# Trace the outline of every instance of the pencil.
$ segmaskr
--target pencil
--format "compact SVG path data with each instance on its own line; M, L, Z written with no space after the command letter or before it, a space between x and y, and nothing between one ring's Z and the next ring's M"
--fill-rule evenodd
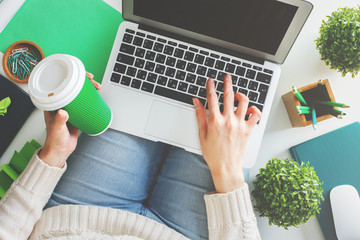
M339 110L335 109L331 109L331 112L337 115L341 115L342 116L347 114Z
M317 126L316 115L316 111L314 107L312 107L312 117L313 127L315 131Z
M310 110L310 107L306 106L296 106L296 109L299 110Z
M310 110L304 110L306 109L302 110L297 110L297 113L300 114L310 114Z
M342 103L333 102L329 101L315 101L315 102L320 104L333 106L336 107L344 108L348 108L351 107Z
M307 105L307 103L300 92L298 90L296 87L292 86L292 89L294 93L297 98L303 105Z

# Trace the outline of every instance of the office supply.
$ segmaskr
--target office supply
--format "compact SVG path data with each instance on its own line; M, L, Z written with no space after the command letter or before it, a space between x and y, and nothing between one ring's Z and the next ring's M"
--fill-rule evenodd
M317 118L316 114L316 110L315 107L313 107L311 108L312 116L312 122L314 123L312 123L314 130L316 130L317 124L316 118Z
M0 78L0 99L3 99L7 97L11 98L11 104L8 106L6 116L0 116L0 156L2 155L13 139L28 117L31 113L33 111L34 107L28 95L14 84L1 75Z
M349 108L349 106L345 104L341 103L334 102L328 101L315 101L315 103L320 104L322 104L336 107L345 108Z
M296 109L299 110L310 110L310 107L306 106L296 106Z
M330 192L330 197L331 207L334 223L336 235L339 240L360 239L360 230L359 226L360 220L360 200L358 191L354 187L350 185L341 185L333 188Z
M32 142L27 142L21 150L20 153L16 151L15 151L13 156L8 164L4 164L0 166L1 171L0 172L0 199L4 196L6 192L10 187L11 185L18 177L23 171L24 170L31 159L36 150L40 148L42 146L35 140L30 141Z
M336 102L328 80L322 80L322 84L318 84L318 82L313 83L297 89L302 95L308 104L308 106L316 106L316 116L317 114L316 122L318 123L334 116L330 114L330 110L335 107L324 105L320 106L315 104L313 100L320 100ZM282 96L283 101L289 117L292 127L302 127L311 125L313 123L311 114L298 114L297 110L297 106L302 106L302 104L295 95L294 91L290 91Z
M55 0L51 1L43 0L27 0L15 15L0 35L0 51L4 52L12 43L21 40L29 40L39 45L46 56L58 53L69 54L78 57L84 64L87 71L94 74L96 80L101 81L111 49L114 38L118 27L122 19L122 15L104 2L99 0L80 0L76 1L68 0Z
M303 105L307 105L307 102L306 101L303 97L301 93L300 93L296 87L292 86L292 91L293 89L294 94L297 98Z
M359 173L360 165L360 153L359 149L360 135L360 122L356 122L302 143L290 148L290 152L292 156L298 163L305 162L309 162L316 172L319 178L323 183L324 196L325 200L321 204L321 208L320 212L317 216L320 225L325 239L330 240L336 240L334 225L332 217L329 195L331 189L338 185L347 184L353 185L359 192L360 188L360 177Z
M103 80L103 86L100 92L112 109L114 114L112 128L155 141L160 141L184 148L188 151L201 154L196 118L191 98L196 97L207 107L205 84L209 77L216 80L220 103L222 102L223 82L225 74L231 74L235 92L242 92L250 98L250 106L254 105L262 111L262 118L250 137L245 157L244 167L251 167L255 163L277 84L280 75L279 66L284 60L312 8L311 4L305 1L263 1L259 4L249 0L240 1L214 2L204 7L201 1L186 0L182 1L138 0L123 0L123 16L128 21L121 23ZM255 31L251 29L261 29L266 31ZM275 11L278 17L274 18Z

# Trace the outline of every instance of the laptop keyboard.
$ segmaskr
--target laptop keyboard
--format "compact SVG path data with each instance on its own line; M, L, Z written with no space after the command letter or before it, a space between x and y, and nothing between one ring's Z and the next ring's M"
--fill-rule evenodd
M130 88L168 98L188 104L192 104L192 98L197 97L208 109L206 98L206 83L208 78L214 78L221 112L223 108L223 91L224 85L223 81L226 74L230 74L232 78L234 92L239 92L245 94L250 100L249 107L255 105L261 112L264 105L270 82L272 77L273 71L243 60L218 53L201 49L185 43L177 43L176 40L167 40L163 37L156 37L155 34L147 34L143 32L136 32L130 29L126 29L119 51L110 81L115 84L129 87Z

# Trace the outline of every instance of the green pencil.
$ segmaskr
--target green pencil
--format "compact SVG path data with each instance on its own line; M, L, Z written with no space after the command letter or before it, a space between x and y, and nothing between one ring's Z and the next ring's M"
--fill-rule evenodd
M296 106L296 109L299 110L310 110L310 107L306 106Z
M294 93L297 98L303 105L307 105L307 103L300 92L298 90L296 87L292 86L292 89Z
M329 101L315 101L315 102L320 104L333 106L336 107L344 108L348 108L351 107L342 103L333 102Z
M297 113L300 114L309 114L310 112L310 110L297 110Z
M311 111L312 109L312 120L313 124L312 124L315 131L317 127L316 112L316 111L314 107L312 107Z

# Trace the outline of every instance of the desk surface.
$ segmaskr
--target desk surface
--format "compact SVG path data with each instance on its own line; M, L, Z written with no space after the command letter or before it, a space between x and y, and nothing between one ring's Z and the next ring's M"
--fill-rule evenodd
M318 33L321 22L326 16L340 7L355 7L360 4L360 0L308 0L314 4L314 9L294 45L282 67L282 73L276 93L266 129L256 164L250 172L250 183L254 180L259 168L263 168L268 160L275 157L280 158L285 158L290 157L289 148L294 145L315 137L338 128L355 121L360 121L360 102L357 97L360 86L359 76L353 79L349 76L342 78L341 74L329 69L320 59L320 55L316 49L314 40L318 37ZM320 79L329 79L336 100L347 104L352 107L346 110L347 116L342 121L334 118L318 123L318 128L316 132L310 126L302 128L292 128L283 103L281 97L284 94L290 91L292 85L299 87L315 82ZM298 228L291 228L287 230L273 226L269 226L266 218L258 218L258 223L262 239L277 239L308 240L306 239L319 240L324 239L316 218L303 225ZM26 141L31 139L35 139L44 144L46 134L42 111L36 110L31 115L14 140L0 160L0 164L8 162L15 150L20 150ZM119 10L121 10L120 1L112 0L104 0ZM26 85L21 87L26 89Z

